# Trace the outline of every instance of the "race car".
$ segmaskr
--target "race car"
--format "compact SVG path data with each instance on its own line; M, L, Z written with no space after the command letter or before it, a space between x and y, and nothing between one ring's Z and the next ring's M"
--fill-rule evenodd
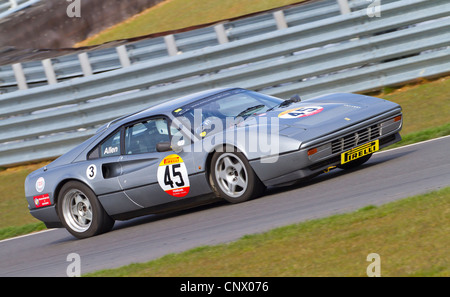
M401 140L399 133L402 127L402 110L398 104L370 96L344 93L330 94L302 101L298 95L285 100L241 88L220 88L201 92L158 104L112 121L99 128L96 134L46 166L31 173L25 180L25 192L31 215L45 223L48 228L64 227L77 238L86 238L112 230L115 220L125 220L139 216L183 209L223 199L231 203L243 202L263 194L267 187L293 184L335 168L349 169L363 164L377 151Z

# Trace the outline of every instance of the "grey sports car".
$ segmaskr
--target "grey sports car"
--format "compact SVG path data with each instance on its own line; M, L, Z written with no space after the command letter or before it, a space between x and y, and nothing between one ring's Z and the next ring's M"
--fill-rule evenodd
M362 95L339 93L322 96L304 101L297 96L284 100L240 88L227 88L206 91L159 104L142 111L119 118L99 128L95 135L46 166L30 174L25 181L25 191L31 214L49 227L64 227L77 238L85 238L112 230L115 220L125 220L138 216L176 210L212 202L221 199L234 203L242 202L262 194L268 186L289 185L337 167L347 169L363 164L377 151L400 140L399 132L402 127L402 114L400 105L385 100Z

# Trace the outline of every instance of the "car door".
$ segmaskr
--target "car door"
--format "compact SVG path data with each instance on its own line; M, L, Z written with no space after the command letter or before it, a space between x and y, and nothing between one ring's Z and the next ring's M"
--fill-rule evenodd
M122 170L120 161L122 157L122 137L123 139L122 128L115 131L108 136L88 153L88 161L81 163L85 165L81 169L81 174L85 176L85 181L95 192L103 207L109 215L114 215L139 210L141 207L131 200L124 192L119 181Z
M112 133L100 143L89 153L87 162L84 163L86 168L82 168L88 183L97 195L101 196L105 194L121 192L122 191L117 177L119 176L121 170L119 161L121 157L121 130L119 129Z
M145 208L190 198L197 195L201 192L192 188L197 186L192 183L192 175L195 179L195 170L192 153L183 151L176 153L172 150L160 152L157 148L158 144L166 144L166 148L171 140L169 125L169 120L163 116L159 116L139 121L125 127L124 132L124 150L120 162L122 171L119 177L119 182L125 194L139 206Z

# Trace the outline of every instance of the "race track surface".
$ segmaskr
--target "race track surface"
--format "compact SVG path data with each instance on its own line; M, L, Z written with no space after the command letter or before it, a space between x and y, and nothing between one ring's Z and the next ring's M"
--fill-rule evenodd
M160 257L169 253L179 252L202 245L212 245L238 239L244 235L265 231L277 227L307 220L355 210L368 205L379 205L402 198L450 186L450 137L444 137L439 139L375 154L368 162L359 168L351 171L335 170L317 177L301 185L268 190L265 196L242 204L232 205L220 202L211 205L167 215L147 216L124 222L117 222L112 232L96 237L78 241L63 229L54 229L27 236L0 241L0 276L65 276L68 265L67 256L71 253L79 253L81 261L81 273L122 266L135 262L143 262Z

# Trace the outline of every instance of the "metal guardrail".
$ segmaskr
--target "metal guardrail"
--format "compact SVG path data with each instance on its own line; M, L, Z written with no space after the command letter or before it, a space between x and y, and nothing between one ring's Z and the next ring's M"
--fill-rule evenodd
M1 19L10 15L11 14L26 8L40 1L41 0L0 0L0 19Z
M109 71L151 60L155 60L172 55L184 53L227 42L231 42L275 31L281 28L296 26L340 15L340 8L336 0L325 0L317 2L306 3L275 14L266 13L218 25L181 33L170 36L155 38L131 43L114 48L110 48L88 51L80 55L73 54L40 61L25 62L21 64L0 66L0 94L12 92L17 90L38 87L48 84L52 84L70 79ZM349 0L348 9L354 11L367 8L368 4L367 0ZM383 4L400 0L383 0Z
M215 87L237 86L247 88L282 97L298 93L305 99L329 92L360 92L378 89L384 86L400 84L422 77L431 77L450 73L450 8L447 0L402 0L383 5L381 11L381 17L369 17L365 9L250 37L175 55L133 64L127 67L86 77L81 77L50 85L0 95L0 166L54 157L62 154L94 133L98 126L122 115L189 93Z

